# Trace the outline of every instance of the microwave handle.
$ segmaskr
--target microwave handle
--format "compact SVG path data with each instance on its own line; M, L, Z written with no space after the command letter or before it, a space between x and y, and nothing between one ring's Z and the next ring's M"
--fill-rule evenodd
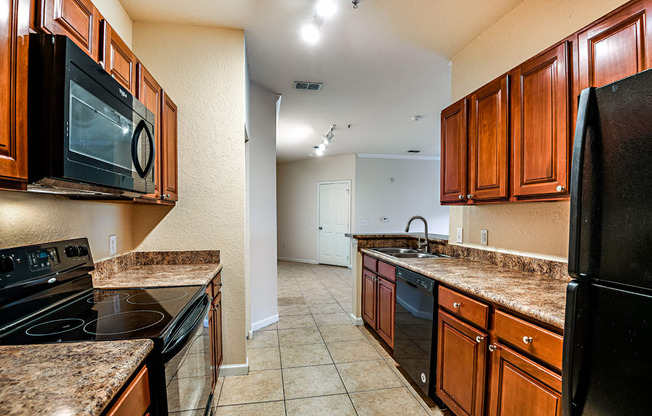
M138 124L134 132L132 139L132 146L131 150L132 156L132 160L137 173L143 179L149 172L152 167L154 161L154 157L155 151L154 142L151 134L145 122L145 120L141 120ZM151 151L146 165L144 169L141 166L137 156L139 138L140 133L144 130L148 139Z

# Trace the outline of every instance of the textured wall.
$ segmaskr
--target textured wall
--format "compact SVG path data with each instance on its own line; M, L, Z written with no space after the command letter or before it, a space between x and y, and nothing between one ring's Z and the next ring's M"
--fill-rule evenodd
M132 47L132 31L133 24L131 19L118 0L94 0L93 3L107 21L129 47Z
M133 216L134 242L138 249L146 251L175 250L219 249L224 266L223 281L225 364L241 364L246 362L245 325L245 155L244 135L245 115L245 70L244 31L238 30L143 22L134 22L134 52L165 89L178 106L179 203L153 230L150 223L156 220L157 207L141 206L136 208Z
M455 101L469 93L619 6L625 2L621 0L526 0L518 5L462 50L452 59L452 100ZM489 249L527 254L539 257L566 260L568 248L569 202L564 202L504 204L469 207L450 207L449 235L454 236L458 227L464 227L465 245L476 246L479 242L481 229L488 229Z

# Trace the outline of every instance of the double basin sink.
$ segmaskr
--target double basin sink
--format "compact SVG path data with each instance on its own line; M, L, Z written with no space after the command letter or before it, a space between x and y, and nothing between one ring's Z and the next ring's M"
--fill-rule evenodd
M393 257L400 258L434 258L449 257L442 254L429 254L424 251L406 247L388 247L386 248L375 248L371 250L373 250Z

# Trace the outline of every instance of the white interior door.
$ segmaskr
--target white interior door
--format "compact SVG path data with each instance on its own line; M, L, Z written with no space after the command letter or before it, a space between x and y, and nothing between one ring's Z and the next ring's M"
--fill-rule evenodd
M349 266L350 262L350 238L344 236L349 233L350 217L350 182L319 183L319 263L342 266Z

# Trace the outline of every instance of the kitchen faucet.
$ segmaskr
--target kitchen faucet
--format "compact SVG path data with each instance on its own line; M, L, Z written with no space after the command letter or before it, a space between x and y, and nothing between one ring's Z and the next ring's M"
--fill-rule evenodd
M405 231L406 233L409 232L411 222L416 219L419 219L423 221L425 228L425 241L423 244L421 241L421 237L418 237L418 248L421 249L425 246L425 252L429 254L430 254L430 249L428 237L428 226L427 221L424 217L420 216L412 216L414 217L410 218L407 224Z

